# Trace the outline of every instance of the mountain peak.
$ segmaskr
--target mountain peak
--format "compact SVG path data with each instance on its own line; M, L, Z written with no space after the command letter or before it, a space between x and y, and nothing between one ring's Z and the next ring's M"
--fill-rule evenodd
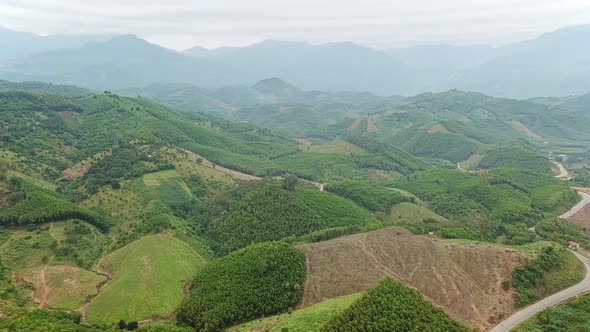
M268 78L260 81L251 87L261 92L280 91L290 90L295 91L301 91L299 88L284 81L276 77L271 77L273 78Z

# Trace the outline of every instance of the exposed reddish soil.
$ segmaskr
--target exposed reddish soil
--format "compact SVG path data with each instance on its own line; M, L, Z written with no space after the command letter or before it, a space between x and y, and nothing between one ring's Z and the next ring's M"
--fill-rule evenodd
M542 140L544 138L539 135L535 133L531 130L525 126L525 125L518 121L512 121L512 127L516 130L520 132L525 134L530 137L538 140Z
M84 176L91 166L91 163L82 161L67 169L63 171L63 178L69 181L72 181L79 177L80 177Z
M371 118L367 118L367 132L370 133L375 133L379 132L379 131L374 121L376 121L375 120Z
M47 285L45 274L45 269L42 269L40 273L41 285L41 294L40 299L39 308L44 308L47 304L49 298L50 290L48 286Z
M430 126L427 131L428 134L443 133L449 133L449 131L444 125L440 124L436 124L431 126Z
M312 145L312 141L308 140L309 139L295 138L295 142L296 140L297 144L304 145Z
M347 129L349 131L351 131L358 128L361 123L363 119L362 116L361 118L357 118Z
M513 250L489 245L460 244L449 241L423 236L414 235L403 229L397 228L387 228L376 231L353 235L319 243L307 244L298 247L306 254L307 266L307 277L301 306L307 306L331 298L363 291L371 287L384 277L390 276L416 289L455 318L482 330L487 329L514 311L514 301L513 292L504 290L501 285L510 276L512 269L521 264L523 254Z

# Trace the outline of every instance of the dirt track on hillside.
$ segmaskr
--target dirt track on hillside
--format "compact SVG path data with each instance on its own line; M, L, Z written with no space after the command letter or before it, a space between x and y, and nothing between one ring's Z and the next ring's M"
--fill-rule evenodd
M415 288L454 317L462 321L481 329L489 328L514 311L514 300L512 291L505 291L500 284L510 276L513 268L521 264L522 254L513 250L489 245L459 244L440 239L414 235L405 230L397 228L387 228L381 230L348 236L324 242L302 245L298 247L306 254L307 264L307 278L301 306L306 306L331 298L363 291L371 287L384 277L389 276Z

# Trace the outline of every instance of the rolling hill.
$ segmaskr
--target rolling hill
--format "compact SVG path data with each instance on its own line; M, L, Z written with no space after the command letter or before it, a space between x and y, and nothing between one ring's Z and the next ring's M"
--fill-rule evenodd
M529 149L544 149L548 146L580 145L590 139L583 129L590 121L588 115L557 106L549 106L526 101L491 97L478 93L453 90L442 93L427 93L405 99L397 104L390 104L367 115L345 120L338 124L329 127L327 131L333 135L362 135L397 144L414 155L445 160L455 163L466 159L476 153L483 153L495 144L523 139L534 145L524 145Z

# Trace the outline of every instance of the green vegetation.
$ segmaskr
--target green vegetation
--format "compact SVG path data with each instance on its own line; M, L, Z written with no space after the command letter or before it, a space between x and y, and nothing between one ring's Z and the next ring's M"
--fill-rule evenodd
M450 133L435 133L431 134L426 131L415 133L409 132L407 136L400 136L396 138L403 142L402 147L414 155L437 158L451 161L452 162L458 162L466 159L478 150L478 144L472 140L461 135Z
M590 245L590 236L580 227L561 218L550 218L541 222L535 226L535 232L542 237L555 242L565 245L570 241L576 241L585 247Z
M103 332L108 330L103 327L91 327L81 324L81 316L77 313L54 312L43 310L36 310L31 313L15 319L0 319L0 330L4 331L19 332L45 332L49 331L72 332Z
M122 319L127 321L145 319L156 315L165 316L174 311L181 302L183 297L183 286L205 263L204 259L188 245L182 241L166 235L155 235L142 238L104 257L99 264L100 269L114 277L106 287L92 302L88 310L88 318L90 322L115 323Z
M512 283L519 293L516 303L517 307L523 307L533 302L570 286L582 280L585 274L585 269L583 265L573 254L569 253L566 249L554 246L550 246L542 249L538 256L529 262L524 266L515 268L512 275Z
M331 319L346 309L355 301L363 295L359 293L330 299L324 301L295 311L265 318L257 320L229 329L229 331L236 332L248 332L254 330L261 330L271 332L280 332L284 331L295 332L315 332L320 331L320 328Z
M469 330L453 320L442 310L423 298L418 292L387 277L355 302L342 313L332 318L321 330L322 331L411 331L467 331Z
M350 199L359 205L366 208L371 211L378 211L386 213L395 205L402 202L414 202L416 198L410 195L405 195L401 192L366 182L345 181L343 182L330 183L326 188L326 190L342 197Z
M59 196L55 193L32 184L22 179L14 178L11 182L12 186L13 196L16 204L5 210L0 212L0 225L9 226L39 224L54 221L60 221L73 218L81 219L90 223L103 231L107 230L109 225L105 219L98 214L69 202Z
M547 309L516 328L514 332L535 332L539 331L572 332L577 331L582 332L586 332L590 331L590 295L586 294L574 299L568 301L555 307Z
M291 236L301 236L323 229L359 225L363 225L369 222L371 218L370 213L347 200L331 194L308 189L298 189L294 191L289 191L276 184L267 184L261 188L248 192L236 203L231 205L225 214L212 221L212 236L219 247L218 252L230 252L253 243L278 240Z
M102 255L106 240L103 235L94 227L80 220L69 220L64 222L34 226L27 229L23 229L0 232L0 256L8 267L12 269L18 269L31 268L50 263L55 265L62 264L74 264L90 270Z
M543 220L548 216L557 215L573 205L578 199L577 195L565 182L548 175L523 170L498 168L482 174L470 174L449 170L435 169L390 182L391 186L409 191L423 200L432 211L443 216L460 222L457 229L441 231L441 235L448 237L466 237L494 241L503 235L507 243L520 244L534 240L535 236L528 233L528 229Z
M108 185L114 188L119 188L119 182L123 180L136 178L150 171L174 168L172 165L161 162L155 165L149 165L150 157L131 144L122 144L111 149L109 154L93 163L84 177L88 191L93 194L97 192L99 188Z
M305 279L305 258L303 253L284 243L275 242L271 243L256 244L235 252L216 261L211 262L198 272L192 282L189 298L184 301L177 313L177 320L181 323L195 328L200 331L219 331L230 325L247 321L265 315L273 314L284 311L298 303L302 295L302 286Z
M499 146L486 153L478 166L486 169L503 167L514 168L527 169L534 172L550 174L551 170L551 166L549 160L542 155L532 150L532 146L528 143L521 141L518 141Z

